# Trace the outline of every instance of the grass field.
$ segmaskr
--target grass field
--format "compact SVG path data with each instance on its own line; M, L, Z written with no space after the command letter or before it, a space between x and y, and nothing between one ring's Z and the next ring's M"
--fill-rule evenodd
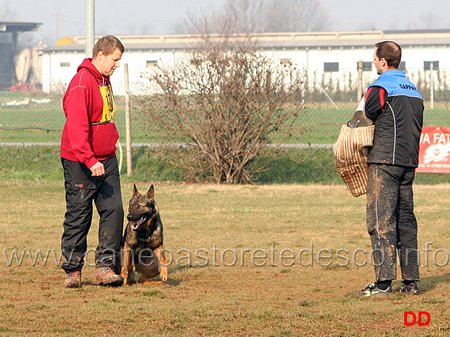
M370 243L365 227L364 197L353 198L344 186L288 185L256 186L236 186L156 184L156 195L165 229L165 243L172 261L169 267L169 280L166 286L149 286L135 285L118 288L104 288L91 285L93 251L97 244L97 218L94 222L89 238L90 253L83 271L83 287L79 289L64 289L62 285L65 275L59 266L60 242L65 205L62 181L38 181L0 180L1 201L0 214L0 305L2 316L0 323L0 336L317 336L448 336L450 331L449 293L450 289L450 268L448 258L450 243L450 211L450 185L415 186L416 215L419 223L419 246L421 266L421 296L392 295L385 298L360 298L352 293L373 281L374 273L369 259ZM428 326L404 326L404 311L427 311L432 321ZM131 195L132 183L123 183L124 205ZM146 191L149 183L138 183L139 190ZM42 261L39 257L39 251L45 256Z

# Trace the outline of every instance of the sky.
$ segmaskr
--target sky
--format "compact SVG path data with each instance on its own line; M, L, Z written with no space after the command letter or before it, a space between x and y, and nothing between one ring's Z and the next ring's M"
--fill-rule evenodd
M401 0L379 1L347 0L319 0L322 6L328 14L331 31L365 30L380 29L384 30L395 29L450 29L450 0ZM220 7L225 0L95 0L95 23L96 35L117 34L172 34L176 32L175 28L179 23L184 21L188 13L207 13ZM63 36L85 35L85 0L62 1L58 0L0 0L0 19L42 23L40 32L34 33L35 38L42 40L50 45Z

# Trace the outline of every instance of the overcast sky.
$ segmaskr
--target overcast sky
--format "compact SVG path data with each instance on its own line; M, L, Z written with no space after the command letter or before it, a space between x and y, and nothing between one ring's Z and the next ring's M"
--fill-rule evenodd
M437 29L450 28L450 0L398 0L378 1L346 0L320 0L321 4L328 13L330 24L330 30L411 29ZM206 13L220 6L225 0L95 0L96 28L96 35L115 34L174 34L177 23L183 22L188 12ZM8 15L7 19L22 21L42 23L41 32L36 33L39 39L54 42L59 37L85 34L85 0L64 1L60 0L0 0L0 19L4 19Z

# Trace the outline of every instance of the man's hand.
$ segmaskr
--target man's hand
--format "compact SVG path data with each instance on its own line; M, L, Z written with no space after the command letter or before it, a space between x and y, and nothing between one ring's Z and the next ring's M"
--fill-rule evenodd
M105 172L104 166L101 162L97 162L97 163L93 165L90 169L92 173L92 176L100 176L106 173Z

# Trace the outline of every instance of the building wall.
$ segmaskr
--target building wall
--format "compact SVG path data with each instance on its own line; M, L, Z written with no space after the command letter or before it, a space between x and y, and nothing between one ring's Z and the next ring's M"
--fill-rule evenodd
M125 92L124 83L125 82L124 65L128 63L129 80L131 92L141 92L141 85L146 82L142 76L149 72L155 63L164 66L173 66L178 58L185 54L181 53L177 54L170 52L132 51L126 51L123 56L120 65L111 78L115 93L122 96ZM85 57L85 53L75 52L56 52L52 53L43 53L40 57L40 63L42 70L42 90L47 93L52 92L64 92L73 76L76 74L78 66L80 65Z
M262 50L261 53L280 62L290 62L300 70L304 70L307 76L309 89L329 90L344 89L355 89L358 77L357 66L358 61L363 61L369 68L363 72L363 86L377 79L377 75L374 67L371 63L373 59L373 41L371 40L361 46L332 46L319 46L308 48L286 48L280 47ZM151 71L155 64L164 67L173 67L186 56L186 49L156 48L149 49L142 41L142 49L127 48L127 41L123 40L126 50L121 61L121 68L117 69L112 77L113 86L116 94L121 95L125 94L124 81L124 64L128 64L130 89L133 94L140 94L144 92L146 83L145 76ZM440 76L440 81L437 86L447 86L447 76L442 76L441 72L450 70L450 50L445 44L403 44L403 55L402 60L405 65L405 69L413 81L421 79L425 83L429 83L431 77L428 70L424 70L424 61L438 61L439 70L434 77L436 81ZM64 91L84 57L84 48L83 51L63 51L55 50L47 52L44 50L41 56L42 78L42 87L45 92L57 92ZM325 68L325 64L331 67L331 72ZM370 39L372 33L368 32Z

